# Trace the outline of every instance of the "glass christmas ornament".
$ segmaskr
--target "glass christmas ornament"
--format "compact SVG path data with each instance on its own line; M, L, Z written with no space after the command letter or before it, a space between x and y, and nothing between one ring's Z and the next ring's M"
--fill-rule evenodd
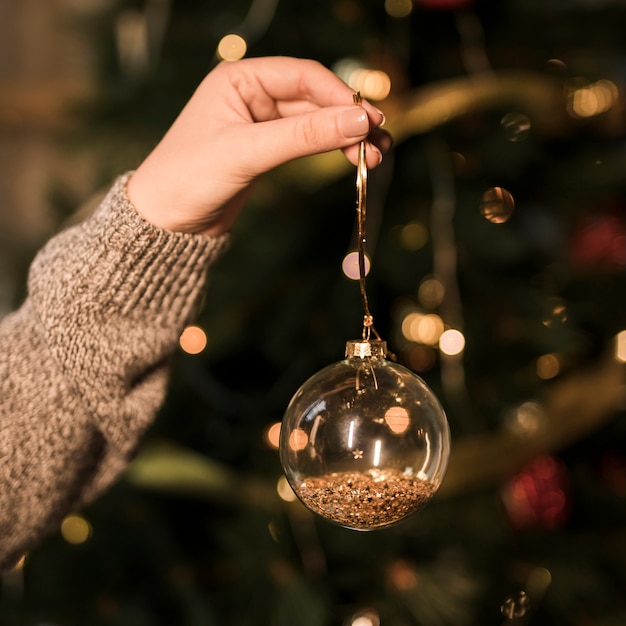
M416 512L428 503L441 484L448 462L450 443L449 429L445 414L437 398L421 378L408 369L386 358L386 342L379 340L347 341L345 359L321 370L303 384L288 405L281 428L280 455L285 474L296 495L310 510L339 525L359 530L368 530L395 524Z
M282 422L279 447L281 460L286 477L297 496L309 509L335 523L352 529L369 530L394 524L410 516L428 503L441 484L449 458L450 436L446 416L436 397L421 378L408 369L387 359L386 345L374 328L365 287L365 233L367 173L364 143L360 142L356 183L357 195L359 282L364 311L362 340L347 341L345 359L321 370L302 385L289 404ZM362 100L357 92L353 101L359 106Z

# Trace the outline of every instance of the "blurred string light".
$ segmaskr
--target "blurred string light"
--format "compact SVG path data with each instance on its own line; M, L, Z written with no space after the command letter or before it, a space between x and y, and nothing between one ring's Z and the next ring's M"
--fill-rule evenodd
M266 429L265 434L265 439L269 447L273 449L278 449L279 447L281 424L281 422L275 422Z
M547 327L553 327L565 323L568 318L568 313L566 304L560 297L552 297L547 299L542 321L543 325Z
M554 354L550 353L539 356L536 361L536 372L538 377L543 380L549 380L558 376L561 370L561 365L558 357Z
M65 541L72 544L77 545L84 543L90 538L92 532L92 528L88 521L83 517L76 514L70 514L63 519L61 526L61 534Z
M194 355L201 353L206 347L208 342L206 333L200 326L190 325L185 328L179 339L180 346L184 352Z
M402 18L406 17L410 15L413 9L413 0L385 0L384 7L388 15L395 18Z
M531 122L527 115L515 112L510 112L502 117L500 124L504 131L508 140L512 142L517 142L525 140L529 135L531 127Z
M381 101L385 99L389 96L391 89L391 80L388 74L382 70L362 69L354 72L350 77L348 84L355 92L360 92L363 97L369 100L377 101Z
M383 100L389 96L391 89L391 80L389 76L385 71L369 68L360 61L352 58L344 58L335 63L332 67L333 72L337 75L356 92L360 92L361 96L368 100L379 101Z
M552 582L552 574L546 567L534 567L528 578L526 585L527 590L530 596L536 596L543 595L551 584Z
M511 433L521 437L534 436L546 421L546 413L544 407L539 402L533 401L526 401L515 408L509 411L505 417L505 426Z
M402 592L409 592L415 589L419 586L419 576L414 564L406 559L400 558L395 561L388 567L387 574L389 584L394 588Z
M346 277L352 280L359 280L360 276L359 271L359 259L358 252L352 251L345 256L342 262L342 270ZM366 253L364 257L364 263L365 275L367 276L370 270L371 263Z
M373 609L365 609L353 615L347 623L347 626L380 626L380 617L377 611Z
M295 451L300 451L305 449L309 441L307 433L302 429L296 428L290 434L288 443L290 448Z
M421 282L418 289L418 299L423 306L430 309L434 309L442 304L445 294L445 286L437 276L426 276Z
M626 363L626 330L622 330L616 335L615 340L615 359L620 362Z
M581 84L582 81L580 79L571 82L569 86L567 104L568 112L574 117L583 118L587 118L602 114L608 111L616 105L619 97L619 91L616 85L612 81L604 79L590 84Z
M442 353L448 356L457 356L464 352L465 344L465 338L462 332L456 329L448 329L442 333L439 339L439 348Z
M550 571L543 567L533 567L526 581L525 588L507 596L501 606L501 613L507 620L511 620L517 623L521 619L527 616L532 607L533 603L537 603L545 594L552 581L552 575Z
M390 430L395 434L401 434L407 431L410 424L410 419L407 411L405 408L398 406L392 406L385 412L384 419Z
M292 502L296 501L297 497L285 476L280 476L277 482L276 489L277 493L282 500L286 502Z
M515 202L512 194L502 187L491 187L485 191L481 199L480 206L480 212L487 220L495 224L502 224L509 220L513 213L515 206Z
M433 313L429 314L425 314L418 312L411 312L406 315L402 321L401 330L403 337L410 341L426 345L437 345L445 329L444 323L440 316Z
M243 58L246 54L248 45L245 39L240 35L232 33L224 36L220 41L217 48L217 54L219 58L225 61L235 61Z
M258 40L266 33L274 18L279 0L253 0L243 21L219 41L216 52L218 58L224 61L237 61L245 56L249 47Z
M404 225L399 227L398 233L399 241L403 248L410 251L416 251L424 247L428 241L428 230L422 222L416 221L412 221Z
M525 616L530 608L530 600L525 591L521 591L511 595L506 598L501 606L501 612L504 617L509 620L516 620Z

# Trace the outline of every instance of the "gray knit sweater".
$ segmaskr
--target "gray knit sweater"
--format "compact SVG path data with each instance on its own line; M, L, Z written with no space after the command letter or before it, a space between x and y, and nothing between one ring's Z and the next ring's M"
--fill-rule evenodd
M29 274L28 297L21 308L0 323L0 568L7 568L58 526L64 516L95 497L114 481L125 467L162 402L167 384L167 359L176 346L179 335L196 310L206 282L206 269L225 247L228 236L213 238L162 231L143 220L132 206L124 191L128 175L120 177L93 216L53 238L35 258Z

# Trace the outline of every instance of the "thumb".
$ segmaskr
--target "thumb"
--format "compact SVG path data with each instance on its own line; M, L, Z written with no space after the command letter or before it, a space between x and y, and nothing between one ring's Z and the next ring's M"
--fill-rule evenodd
M247 153L253 157L255 165L250 167L261 173L295 159L316 154L349 147L365 139L373 126L365 109L359 105L349 107L330 107L322 108L295 116L257 123L247 128L248 136L246 141L250 144ZM376 147L371 156L373 161L372 166L377 165L381 157L380 151Z

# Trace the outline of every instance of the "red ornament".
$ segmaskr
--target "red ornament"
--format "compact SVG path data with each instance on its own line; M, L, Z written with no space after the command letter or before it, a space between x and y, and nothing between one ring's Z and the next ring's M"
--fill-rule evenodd
M571 508L569 479L566 468L563 462L551 456L544 455L537 458L513 477L502 488L502 499L508 515L514 527L521 530L539 529L552 530L563 526L569 518Z
M590 217L581 222L576 228L570 240L570 258L573 266L579 270L586 271L622 271L626 266L626 220L621 215L614 213L605 213Z

